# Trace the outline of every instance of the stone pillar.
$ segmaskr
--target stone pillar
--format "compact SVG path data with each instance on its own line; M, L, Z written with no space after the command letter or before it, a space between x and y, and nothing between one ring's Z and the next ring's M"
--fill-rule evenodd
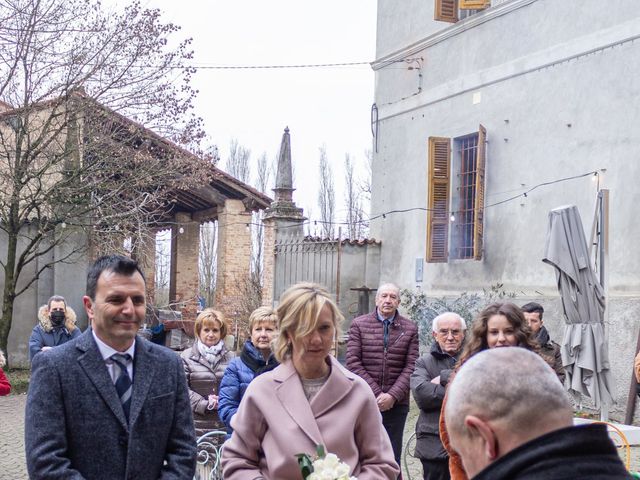
M234 335L243 327L239 323L242 319L238 316L242 310L242 298L248 291L247 287L250 277L251 247L251 233L250 229L251 213L246 210L242 200L226 199L224 207L218 216L218 243L215 303L217 309L222 311L225 316L229 321L230 333Z
M265 219L263 222L263 266L262 305L271 307L274 303L275 259L275 245L277 233L276 230L276 223L274 219Z
M188 334L193 335L193 327L198 307L199 281L199 254L200 226L198 222L193 221L188 213L176 213L175 222L172 228L171 247L172 255L170 282L170 302L175 305L175 309L182 312L183 327Z

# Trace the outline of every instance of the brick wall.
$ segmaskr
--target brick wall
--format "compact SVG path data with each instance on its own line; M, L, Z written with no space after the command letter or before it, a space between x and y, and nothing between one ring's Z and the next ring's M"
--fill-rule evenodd
M221 310L230 323L230 332L234 334L239 321L238 314L240 310L241 298L243 294L243 283L248 281L250 273L251 251L251 234L249 225L251 221L251 213L246 211L242 201L227 199L218 217L218 243L216 293L216 309Z
M199 249L200 227L199 223L192 221L190 214L178 213L175 218L175 223L172 229L172 263L170 301L177 304L176 309L181 311L187 332L192 334L192 326L195 319L198 306L197 300L199 291Z
M274 251L275 251L276 231L275 221L271 219L263 220L264 231L263 242L263 277L262 300L262 304L266 306L272 306L274 300L273 296L274 288L275 262Z

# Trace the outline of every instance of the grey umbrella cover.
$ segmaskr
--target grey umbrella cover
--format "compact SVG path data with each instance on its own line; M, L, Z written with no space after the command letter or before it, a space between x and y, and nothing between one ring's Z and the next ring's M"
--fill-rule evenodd
M597 409L602 404L610 405L612 401L610 390L608 351L603 324L605 301L604 292L590 264L587 244L581 219L577 207L572 205L552 210L549 214L549 224L543 261L554 267L565 316L566 328L561 347L562 360L567 376L567 387L571 393L585 395L591 398Z

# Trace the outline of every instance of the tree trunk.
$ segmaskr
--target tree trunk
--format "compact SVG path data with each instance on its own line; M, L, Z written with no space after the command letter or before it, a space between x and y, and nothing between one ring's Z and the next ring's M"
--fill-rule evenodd
M0 349L5 352L8 366L9 362L9 357L7 349L8 343L8 338L12 323L12 319L15 296L15 278L14 271L17 253L17 235L11 231L8 235L7 250L7 257L4 269L4 288L3 293L2 316L0 320Z

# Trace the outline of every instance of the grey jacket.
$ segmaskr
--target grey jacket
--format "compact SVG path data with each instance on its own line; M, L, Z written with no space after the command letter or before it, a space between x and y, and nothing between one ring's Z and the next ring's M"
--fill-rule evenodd
M453 357L443 352L435 341L430 352L420 357L416 362L416 367L410 379L411 391L420 411L416 426L416 457L427 460L443 460L448 458L439 436L439 418L446 387L458 356ZM431 383L431 379L440 376L440 384Z
M137 337L134 361L133 387L129 424L127 422L113 383L90 329L86 330L81 336L34 359L25 416L25 441L27 465L30 479L105 479L113 480L190 479L194 476L196 454L195 435L182 363L174 352Z
M208 395L213 394L218 395L221 381L227 366L235 354L228 351L224 346L219 359L213 366L200 354L196 342L193 346L185 350L181 354L188 386L190 402L195 424L197 438L212 430L219 430L226 431L226 427L219 417L217 408L213 410L207 410Z

